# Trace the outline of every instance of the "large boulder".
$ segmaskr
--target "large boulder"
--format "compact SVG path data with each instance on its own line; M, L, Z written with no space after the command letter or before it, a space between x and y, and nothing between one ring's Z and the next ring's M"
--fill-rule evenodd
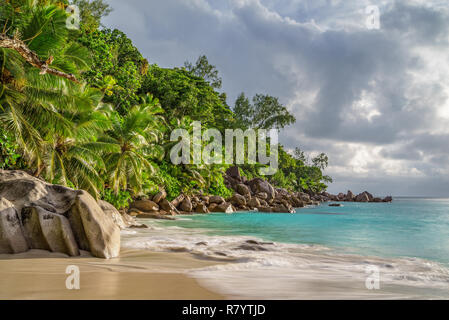
M309 203L311 200L310 195L306 193L301 192L301 193L298 194L300 200L306 203Z
M225 199L223 197L219 196L211 196L209 199L209 203L212 204L221 204L225 202Z
M157 204L163 200L167 197L167 194L165 190L161 190L163 191L158 192L153 198L152 200Z
M174 207L178 208L180 204L184 201L185 197L185 195L184 194L180 194L178 197L171 201L171 203L172 203Z
M111 204L105 201L99 199L98 203L100 207L106 215L110 217L118 227L122 230L132 225L134 225L134 223L128 223L123 217L117 209Z
M392 202L393 200L394 199L390 196L388 196L382 200L384 201L382 202Z
M205 214L210 212L205 204L201 203L198 203L195 208L195 213L200 213Z
M291 204L296 208L301 208L305 206L303 201L302 201L297 197L295 196L291 196Z
M368 195L364 192L356 196L355 201L358 202L369 202L370 200Z
M355 196L352 191L348 190L348 191L345 197L345 201L351 202L354 201L355 197Z
M79 191L74 203L73 207L69 210L68 214L72 229L78 244L81 249L90 251L94 256L107 259L117 257L120 251L120 229L114 223L112 219L106 215L91 195L84 191Z
M254 197L250 199L248 203L247 202L248 207L252 209L257 208L261 206L261 203L259 199L255 197Z
M159 211L159 206L154 202L150 200L138 200L131 203L130 208L131 209L136 209L142 212L154 212Z
M264 180L260 178L256 178L248 182L248 184L253 192L253 193L257 194L258 193L262 193L262 192L267 194L267 199L270 200L275 198L275 190L273 186L265 180Z
M90 251L94 256L102 258L110 258L118 255L120 248L120 227L127 223L112 205L102 202L98 203L86 192L47 183L22 171L14 171L0 170L0 251L12 253L23 252L30 248L40 248L75 256L79 254L79 249Z
M46 210L54 213L63 214L69 210L73 204L77 194L75 190L57 185L53 185L31 176L21 171L14 171L0 170L0 197L7 199L13 204L18 213L20 213L23 207L38 206Z
M0 198L0 254L5 253L9 254L25 252L29 249L28 245L24 236L19 216L16 210L11 202L4 198Z
M210 211L213 212L229 213L233 213L234 211L234 210L231 203L230 203L225 202L220 204L212 207L214 208Z
M159 205L162 210L167 212L168 214L173 215L179 214L179 212L176 208L171 202L166 199L163 199L163 200L159 202Z
M180 206L180 210L186 212L192 212L193 208L192 202L191 201L189 197L185 197L185 199L181 202Z
M27 207L22 210L22 222L25 236L31 249L40 249L55 252L65 253L70 256L79 256L80 252L73 233L68 219L61 215L53 213L39 207Z
M238 184L235 189L237 193L243 196L251 198L251 193L250 189L247 185L243 184Z
M234 194L229 200L229 202L235 206L239 207L244 206L245 206L247 202L245 197L239 194Z

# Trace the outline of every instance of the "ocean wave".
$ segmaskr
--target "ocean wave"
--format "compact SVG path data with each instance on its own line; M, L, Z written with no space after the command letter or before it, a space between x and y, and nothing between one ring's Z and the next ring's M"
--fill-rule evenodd
M176 226L166 227L157 222L145 221L150 229L139 229L134 232L122 233L122 247L164 252L187 252L198 258L209 259L219 263L203 268L186 270L186 273L196 278L205 286L235 298L269 299L331 298L357 298L361 296L395 298L414 298L439 297L448 298L449 270L438 263L416 258L389 258L369 257L339 253L329 248L319 245L293 244L269 242L254 237L244 236L227 236L209 235L208 230L183 228ZM366 281L373 266L379 271L381 290L371 291L366 288Z

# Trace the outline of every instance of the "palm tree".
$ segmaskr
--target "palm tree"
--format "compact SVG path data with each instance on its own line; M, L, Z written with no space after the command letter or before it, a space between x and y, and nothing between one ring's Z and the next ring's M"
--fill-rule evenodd
M61 113L61 110L75 110L81 107L87 108L85 97L75 95L80 89L80 85L64 78L55 76L33 66L23 56L23 51L19 52L9 48L0 48L0 118L3 128L14 135L30 163L34 163L37 169L34 174L39 175L45 167L43 158L44 154L45 134L57 130L66 138L68 132L72 130L73 123ZM66 27L67 16L60 2L53 0L30 1L26 0L6 1L0 4L0 18L1 36L19 41L33 54L37 56L38 60L46 60L46 66L60 72L76 74L88 68L89 64L89 55L87 50L70 40L70 34Z
M163 111L158 100L148 94L142 99L142 103L131 108L127 114L122 118L116 114L112 121L112 129L106 132L104 136L99 139L99 142L115 145L117 150L106 155L104 159L106 166L106 172L108 172L108 180L111 188L117 193L121 189L130 189L136 194L141 191L142 181L141 182L143 170L155 171L149 159L162 156L163 150L158 144L161 134L161 129L163 120L160 115Z
M86 105L98 107L79 108L75 110L60 110L59 123L53 121L53 126L47 126L42 129L43 142L40 151L42 155L42 164L41 171L48 180L54 183L86 190L97 198L103 187L104 183L100 173L105 167L102 155L109 152L113 152L117 150L115 145L97 141L94 138L112 127L109 118L111 107L101 103L102 94L98 95L98 90L83 86L82 95L86 99L91 101Z

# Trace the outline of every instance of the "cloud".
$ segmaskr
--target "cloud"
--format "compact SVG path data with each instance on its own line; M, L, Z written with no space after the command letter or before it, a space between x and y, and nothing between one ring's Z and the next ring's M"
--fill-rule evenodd
M298 122L281 133L281 142L289 148L299 146L312 153L324 151L329 155L331 162L328 172L337 181L329 189L334 192L350 188L359 191L366 189L378 194L399 194L420 195L426 186L438 196L445 196L449 180L440 174L449 172L447 139L449 134L449 67L447 62L449 21L448 7L441 1L393 1L289 0L284 1L264 0L174 0L156 1L134 0L125 1L107 0L115 10L104 22L107 26L120 28L128 34L151 62L167 67L180 66L187 60L194 60L201 54L206 54L221 72L230 104L242 90L251 95L258 93L268 93L279 97L297 117ZM365 6L377 4L380 9L381 26L380 30L369 30L366 26Z

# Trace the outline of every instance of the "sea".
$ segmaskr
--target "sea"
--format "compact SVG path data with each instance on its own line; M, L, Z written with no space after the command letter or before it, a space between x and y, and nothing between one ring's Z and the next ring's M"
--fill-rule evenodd
M239 299L449 299L449 199L396 197L392 203L341 203L341 207L330 207L329 203L297 209L293 214L242 212L231 214L215 214L181 216L175 221L143 220L150 228L122 231L122 247L156 251L187 252L197 259L208 259L218 263L206 268L186 270L186 274L195 278L203 285L228 297Z

